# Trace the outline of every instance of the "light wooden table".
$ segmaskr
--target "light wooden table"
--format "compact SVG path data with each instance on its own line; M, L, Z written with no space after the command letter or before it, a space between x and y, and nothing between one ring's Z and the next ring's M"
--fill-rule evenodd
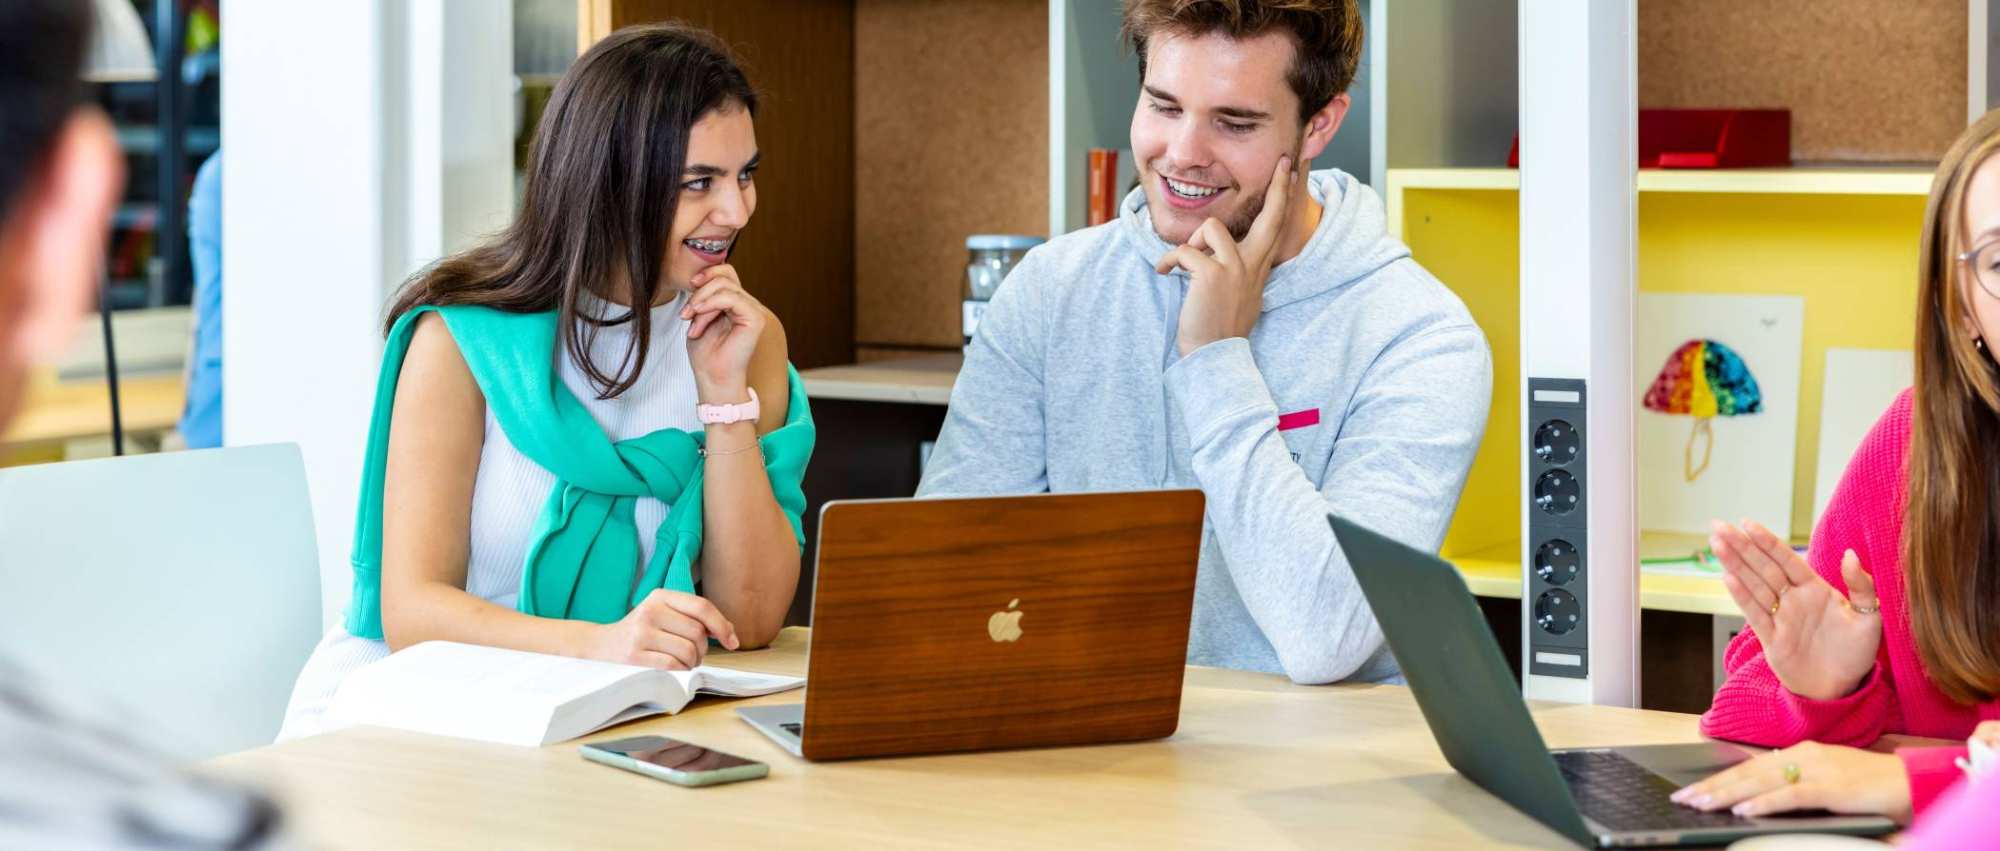
M0 447L18 447L61 444L68 441L110 435L110 411L108 390L104 380L60 382L43 379L30 382L17 418L0 433ZM166 432L176 427L185 402L184 378L177 373L122 378L120 384L122 421L128 435Z
M328 848L705 848L830 847L1121 848L1137 847L1566 848L1575 846L1450 771L1406 688L1391 686L1298 687L1280 677L1204 668L1188 669L1180 731L1169 739L1137 744L810 764L790 756L734 716L738 706L801 701L799 691L745 701L700 700L678 716L635 722L592 738L655 734L678 737L771 764L768 779L702 789L685 789L581 760L573 743L532 750L362 727L232 755L203 766L206 773L264 784L288 805L294 825L314 846ZM1697 741L1695 716L1617 708L1536 704L1535 717L1551 747ZM710 657L717 664L767 672L802 673L806 630L791 629L770 650Z

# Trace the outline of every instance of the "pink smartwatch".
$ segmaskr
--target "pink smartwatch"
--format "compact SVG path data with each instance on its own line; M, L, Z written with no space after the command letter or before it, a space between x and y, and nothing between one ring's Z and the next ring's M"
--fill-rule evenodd
M730 424L740 422L757 422L760 414L760 404L755 388L749 389L750 401L745 403L718 405L698 404L697 415L699 422L705 425L718 424Z

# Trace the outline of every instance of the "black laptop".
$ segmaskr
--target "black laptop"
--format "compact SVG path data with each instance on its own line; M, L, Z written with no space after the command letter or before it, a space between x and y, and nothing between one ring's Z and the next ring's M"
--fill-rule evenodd
M1410 548L1336 517L1328 518L1433 735L1450 765L1479 786L1581 845L1602 847L1722 843L1760 834L1809 832L1878 835L1898 829L1890 819L1816 814L1754 818L1686 809L1668 799L1672 791L1750 757L1742 748L1720 742L1549 751L1534 724L1497 643L1466 584L1453 567L1437 557Z

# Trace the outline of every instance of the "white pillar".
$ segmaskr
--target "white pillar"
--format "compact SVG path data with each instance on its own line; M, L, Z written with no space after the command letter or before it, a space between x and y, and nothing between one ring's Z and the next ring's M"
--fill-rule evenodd
M1638 701L1637 541L1633 447L1635 395L1632 362L1636 203L1635 0L1533 0L1520 4L1519 39L1521 352L1523 429L1524 692L1532 698L1632 706ZM1554 521L1536 503L1537 478L1552 471L1530 452L1538 426L1529 384L1536 379L1580 380L1584 464L1578 465L1581 508ZM1573 634L1559 638L1540 631L1536 621L1537 598L1555 589L1535 576L1537 552L1553 523L1565 523L1588 541L1576 541L1584 556L1582 581L1566 586L1579 601L1581 621ZM1570 666L1561 658L1580 649L1581 665ZM1537 663L1536 649L1545 648L1554 664ZM1545 405L1561 402L1559 394L1539 400Z
M401 107L408 183L408 234L406 274L504 227L513 213L513 142L516 109L511 4L480 0L425 0L404 5L408 45L402 103L391 89L388 107Z
M1996 99L2000 99L2000 50L1996 50L1996 37L2000 37L1992 28L1996 20L1996 6L2000 6L2000 0L1968 0L1968 58L1967 67L1968 123L1975 121L1996 105Z
M224 424L229 445L295 441L304 453L320 553L325 615L334 618L348 598L350 548L363 452L380 358L384 299L409 273L506 219L512 205L511 7L474 0L376 0L312 5L226 0L230 37L224 40L222 127L224 143Z

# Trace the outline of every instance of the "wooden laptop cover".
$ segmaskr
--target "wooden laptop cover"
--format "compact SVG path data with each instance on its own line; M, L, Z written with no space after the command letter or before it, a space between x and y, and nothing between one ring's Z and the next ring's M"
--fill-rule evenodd
M1205 500L1198 490L1018 497L829 503L821 517L802 755L813 760L1141 740L1172 735L1177 725Z

